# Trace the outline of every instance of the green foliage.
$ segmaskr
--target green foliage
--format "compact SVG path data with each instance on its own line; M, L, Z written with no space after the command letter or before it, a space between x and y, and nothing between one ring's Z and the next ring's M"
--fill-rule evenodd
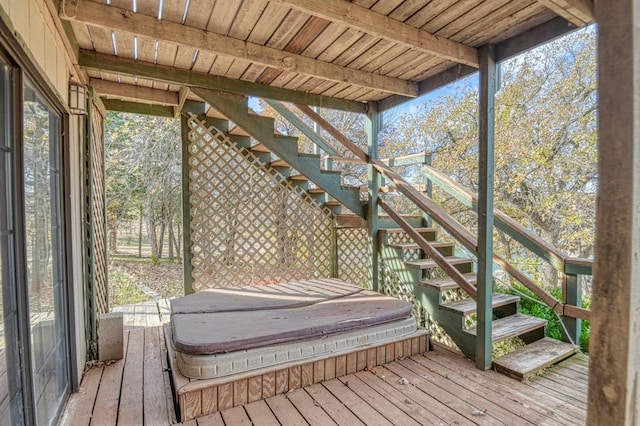
M147 300L150 298L142 292L138 286L135 279L117 264L110 263L109 272L109 307L139 303Z
M512 288L499 288L498 291L519 296L521 297L520 302L520 312L524 314L533 316L544 319L548 321L547 330L547 336L561 341L563 334L563 329L558 316L552 309L542 304L539 298L528 289L518 284L513 284ZM582 321L582 328L580 346L582 352L588 353L589 347L589 337L590 325L588 321ZM545 289L558 300L562 300L562 290L558 287ZM585 298L582 305L587 308L590 307L591 302L590 298Z

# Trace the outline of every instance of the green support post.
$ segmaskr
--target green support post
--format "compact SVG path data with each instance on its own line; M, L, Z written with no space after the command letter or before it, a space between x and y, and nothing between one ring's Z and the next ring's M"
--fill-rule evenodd
M433 196L433 183L431 179L427 176L425 176L425 192L427 197L432 198ZM426 212L424 216L427 227L433 227L433 220ZM432 154L426 154L425 157L424 164L431 166L432 164Z
M570 305L578 307L582 307L582 295L581 276L574 274L565 274L564 277L563 287L564 303ZM575 345L580 346L582 321L580 319L562 316L562 320L566 328L566 334L563 330L563 340L574 343Z
M189 167L189 140L188 136L189 132L188 119L184 112L181 116L181 130L182 152L182 196L183 218L183 263L184 285L184 290L185 296L194 292L193 288L191 240L191 236L190 219L191 219L189 197L190 178Z
M378 229L378 193L380 182L380 176L376 169L369 163L367 172L368 180L368 188L369 202L367 212L367 223L372 245L371 255L372 255L371 283L373 291L379 291L379 273L378 258L379 252ZM382 126L382 115L378 110L378 106L377 102L370 102L365 121L365 129L367 134L368 154L371 160L378 160L378 144L379 132Z
M476 365L479 369L488 370L492 363L492 321L493 253L493 209L494 199L493 194L495 165L494 144L495 95L497 84L497 78L494 46L490 45L484 45L479 49L480 75L479 106L479 177L478 214L478 247L477 258L478 262L477 283L477 312Z

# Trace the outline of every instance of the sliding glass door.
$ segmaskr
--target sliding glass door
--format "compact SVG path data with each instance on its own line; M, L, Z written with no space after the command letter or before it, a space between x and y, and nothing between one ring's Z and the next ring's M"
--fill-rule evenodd
M43 94L46 88L41 90L31 83L21 68L0 47L0 281L2 293L0 297L0 426L29 424L44 425L55 424L70 389L70 346L63 230L62 183L62 117Z
M0 58L0 280L2 293L0 297L0 425L19 425L24 423L20 360L18 350L18 331L17 286L15 256L16 252L16 238L13 217L13 203L14 197L12 185L13 180L13 165L16 158L12 123L15 119L14 99L14 79L15 71L1 55Z
M29 310L29 321L31 336L31 362L33 394L37 425L46 425L56 417L61 404L69 389L68 345L62 236L60 148L60 135L61 119L34 89L31 84L25 82L23 88L23 153L24 219Z

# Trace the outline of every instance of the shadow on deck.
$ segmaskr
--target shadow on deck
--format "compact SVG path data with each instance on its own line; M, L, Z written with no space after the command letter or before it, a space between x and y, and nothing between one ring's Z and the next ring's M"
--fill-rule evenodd
M492 371L485 372L475 369L473 363L444 348L437 347L434 351L396 361L374 369L349 375L227 410L215 415L184 423L190 426L251 424L258 425L299 424L322 425L438 425L442 424L517 425L581 425L585 423L587 402L588 358L579 354L522 383ZM122 307L125 324L125 359L110 364L97 366L86 371L79 392L71 396L61 420L62 425L168 425L176 423L162 323L169 319L165 300Z

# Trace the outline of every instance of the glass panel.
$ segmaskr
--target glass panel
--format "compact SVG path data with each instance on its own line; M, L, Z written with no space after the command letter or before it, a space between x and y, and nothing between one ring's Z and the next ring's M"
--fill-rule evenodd
M0 424L23 425L20 373L17 340L17 315L15 291L16 287L14 270L13 253L14 232L11 219L12 207L12 200L10 184L13 180L11 175L12 145L11 133L12 105L12 86L11 71L0 57L0 281L2 293L0 297ZM13 366L9 370L6 366Z
M31 353L34 397L37 425L49 424L55 419L68 388L67 344L64 289L60 227L61 219L59 197L60 180L58 151L60 147L59 130L60 120L29 84L25 84L23 101L25 221L27 260L29 308L31 331Z

